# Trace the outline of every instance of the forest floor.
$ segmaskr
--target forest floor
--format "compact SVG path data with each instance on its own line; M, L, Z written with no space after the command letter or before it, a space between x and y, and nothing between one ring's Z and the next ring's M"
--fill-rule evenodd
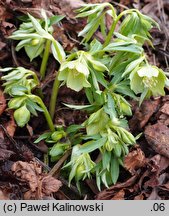
M134 134L143 133L137 144L130 149L130 153L126 157L124 163L124 168L121 169L120 176L116 184L98 191L94 180L86 180L83 184L82 194L79 193L75 185L68 186L68 181L58 174L60 173L53 169L54 163L47 166L43 163L43 156L47 151L47 147L45 143L34 144L34 140L43 132L47 129L42 113L37 117L32 118L29 125L21 129L15 123L12 111L7 108L7 97L3 92L3 88L1 85L0 90L0 199L57 199L61 200L84 199L133 200L165 200L169 199L169 94L169 89L166 89L166 96L162 97L154 98L144 101L140 108L135 101L130 101L132 105L133 116L129 120L130 131ZM82 0L45 0L0 0L0 68L22 66L37 71L39 70L39 59L35 59L30 63L26 54L22 51L18 53L15 50L15 43L11 42L8 38L18 27L18 16L29 13L37 18L40 17L40 12L41 8L45 9L48 15L56 14L65 15L61 26L54 31L54 37L58 39L62 44L65 50L69 51L74 47L78 47L79 43L77 35L82 28L83 22L76 19L73 11ZM137 8L143 13L150 16L160 24L160 30L154 28L151 32L154 48L144 47L151 63L169 72L169 0L121 0L117 1L95 0L86 0L87 3L110 2L120 11L126 8ZM78 94L62 86L58 98L58 104L55 113L55 124L62 124L66 126L73 124L79 124L83 122L85 118L85 112L63 108L63 103L78 104L83 103L83 92ZM51 93L51 88L54 77L53 76L56 66L55 58L50 58L46 79L41 84L45 97L45 105L49 103L48 97Z

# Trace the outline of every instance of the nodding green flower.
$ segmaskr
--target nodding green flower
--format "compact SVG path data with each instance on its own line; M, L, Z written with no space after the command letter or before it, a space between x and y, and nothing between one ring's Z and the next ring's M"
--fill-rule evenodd
M86 88L91 86L87 79L88 79L89 74L89 70L87 66L88 65L86 65L82 63L77 59L77 60L70 61L68 62L64 62L61 66L59 73L58 80L66 82L67 87L72 89L73 90L77 91L77 92L81 90L85 87Z
M86 126L87 135L92 135L97 134L105 129L105 128L109 121L109 119L108 115L104 112L103 108L100 109L96 112L92 114L91 115L84 123L84 126Z
M79 148L82 146L80 145L75 145L72 150L71 161L62 168L65 168L71 166L71 169L69 177L69 185L74 177L75 179L79 190L80 190L79 186L79 182L81 179L90 178L91 174L92 171L95 166L95 164L91 159L89 154L87 153L79 153Z
M36 87L39 83L36 73L30 70L26 69L22 67L19 67L15 68L8 68L0 69L0 71L4 72L8 72L8 74L1 77L1 79L5 81L6 82L2 85L5 86L5 93L7 93L13 96L19 95L20 96L26 94L24 93L29 93L30 95L31 90Z
M153 95L154 96L164 95L165 94L164 90L166 79L166 77L163 71L157 67L155 66L146 65L141 67L136 71L133 71L130 75L130 82L131 88L136 94L140 93L144 93L145 89L146 90L144 98L148 98Z

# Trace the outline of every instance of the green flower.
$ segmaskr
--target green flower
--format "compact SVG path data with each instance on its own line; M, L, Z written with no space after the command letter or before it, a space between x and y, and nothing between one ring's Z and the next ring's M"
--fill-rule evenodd
M79 148L82 146L80 145L75 145L72 150L71 161L62 168L64 168L69 167L70 165L71 169L69 176L69 186L73 178L75 178L77 185L77 186L80 191L79 181L83 179L90 178L91 176L92 171L95 166L95 164L91 159L89 154L87 153L79 153Z
M87 79L89 75L89 71L87 66L86 65L82 63L77 59L69 62L64 62L61 66L59 73L58 80L67 82L66 83L67 87L71 88L73 90L77 91L77 92L81 90L85 87L86 88L91 86Z
M27 108L26 105L23 105L23 106L15 110L14 115L15 121L16 121L18 126L20 127L24 127L25 125L26 124L27 124L30 119L30 112Z
M109 121L109 119L108 115L104 112L103 108L100 109L96 112L92 114L91 115L84 123L85 128L86 126L87 135L94 135L99 133L104 130Z
M136 94L141 93L143 94L144 92L144 98L147 98L151 96L152 95L154 96L165 95L164 89L166 80L166 77L163 71L155 66L146 65L141 67L136 71L133 71L130 75L130 82L131 88Z

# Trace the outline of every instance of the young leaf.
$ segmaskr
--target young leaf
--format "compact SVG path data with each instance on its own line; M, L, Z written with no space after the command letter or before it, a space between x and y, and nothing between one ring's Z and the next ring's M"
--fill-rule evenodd
M80 147L78 151L77 150L78 154L86 153L89 153L93 151L102 147L105 143L107 139L108 138L104 137L100 139L95 141L90 141L86 143L81 146Z
M110 167L111 171L111 175L112 181L115 185L117 181L119 176L119 164L117 158L118 157L112 156L111 161L111 169Z

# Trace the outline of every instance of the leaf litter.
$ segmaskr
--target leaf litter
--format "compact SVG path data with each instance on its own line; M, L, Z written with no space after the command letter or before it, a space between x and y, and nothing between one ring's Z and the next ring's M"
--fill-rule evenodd
M136 146L133 147L124 161L124 167L121 172L121 176L118 182L110 187L99 192L95 188L95 183L91 181L92 189L86 190L83 197L87 196L93 199L103 199L122 200L126 199L141 200L149 199L153 200L158 199L169 199L169 106L169 99L167 94L167 96L144 101L140 108L136 103L131 101L133 112L133 116L129 122L130 129L133 133L142 132L142 136L138 141ZM43 118L40 124L35 127L36 129L31 135L30 139L18 139L23 135L17 131L12 112L6 109L6 99L1 89L0 94L0 177L0 199L52 199L56 198L65 199L71 197L72 191L76 191L73 187L69 190L62 190L62 184L66 185L65 181L59 180L45 172L45 165L37 162L36 157L41 158L42 154L41 147L35 149L30 143L35 134L43 127ZM67 0L61 1L52 0L50 1L38 0L22 1L18 4L12 0L10 1L0 1L0 15L1 19L0 36L0 60L1 66L6 66L11 60L11 44L7 41L7 37L15 30L17 23L12 21L16 14L25 14L28 12L36 17L40 17L40 8L44 8L48 15L57 14L62 15L66 15L62 25L54 30L54 36L60 40L68 51L75 47L79 46L77 35L78 31L82 29L85 23L83 19L78 21L74 18L74 9L83 2L82 0L72 1ZM121 6L139 8L143 12L150 15L160 24L161 32L156 29L152 31L154 40L155 50L148 49L147 53L152 62L163 68L167 68L169 52L168 43L169 34L166 30L169 23L169 15L168 17L169 6L168 1L164 0L157 4L157 1L148 0L144 1L136 1L132 0L122 1L116 5L121 10L125 9ZM58 115L56 121L66 124L81 122L81 118L85 119L85 113L81 116L81 112L77 111L68 111L60 106ZM81 100L83 93L77 97L73 92L62 88L60 95L65 101L78 102ZM88 0L84 2L90 3L107 2L108 1ZM37 66L34 61L27 66L36 70ZM23 63L25 58L18 55L16 60ZM30 128L36 126L36 119L31 122ZM25 130L24 135L26 137L30 136L29 132ZM46 83L46 89L50 83ZM67 115L67 119L62 118ZM11 62L14 62L14 57ZM146 152L144 147L146 145Z

